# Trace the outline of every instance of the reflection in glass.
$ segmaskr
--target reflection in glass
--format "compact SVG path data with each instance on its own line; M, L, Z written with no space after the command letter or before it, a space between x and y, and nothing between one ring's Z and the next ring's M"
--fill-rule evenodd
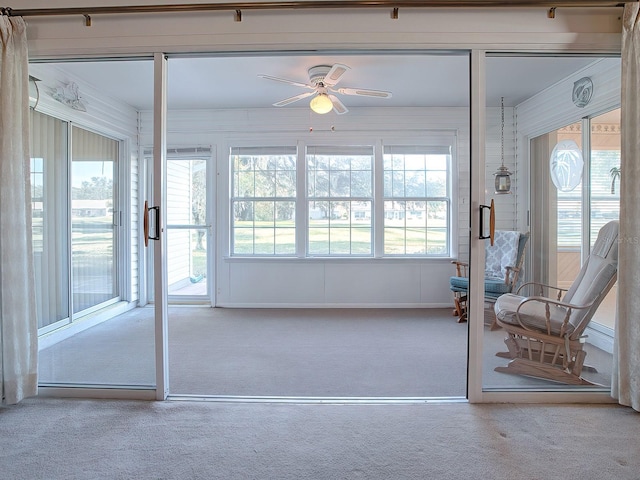
M611 194L611 170L617 167L618 151L609 143L613 138L610 119L600 121L588 109L578 111L572 103L565 108L557 99L571 89L576 79L588 71L619 75L620 59L607 59L552 57L542 56L536 57L493 57L487 59L487 78L495 77L500 72L538 65L557 77L539 85L539 94L520 99L505 97L507 112L515 121L505 123L505 162L516 172L514 196L496 196L496 228L530 233L531 238L525 255L526 263L519 277L522 282L534 282L567 290L575 281L590 252L590 245L600 229L618 211L613 206L617 198ZM495 316L492 303L485 302L483 390L517 390L568 391L576 388L574 378L564 377L562 361L557 368L559 373L546 370L547 361L555 355L561 360L569 343L562 338L550 356L536 357L536 349L518 340L505 343L505 330L489 328ZM596 330L598 314L614 319L614 312L604 300L584 332L584 364L587 368L580 369L582 358L565 368L596 386L579 385L580 389L605 390L610 386L613 343L612 331ZM492 86L487 84L487 172L492 172L499 162L496 145L500 144L499 119L500 92L491 93ZM523 296L539 295L557 298L558 290L554 288L534 289L528 285L518 293ZM532 369L501 371L512 359L519 359L514 365L529 366L528 362L545 363ZM599 91L613 107L617 101L617 90ZM580 294L560 290L560 299L580 301ZM544 306L541 317L533 312L530 318L542 318L542 329L546 328ZM561 307L550 307L550 315L562 313ZM517 144L520 138L529 138L529 143L524 146ZM600 130L607 131L608 140L595 134ZM493 185L493 179L486 174L486 185ZM554 342L547 338L546 349ZM503 298L500 305L504 307L508 298Z
M591 133L590 204L590 223L591 227L589 241L590 247L593 247L598 231L608 221L619 218L620 208L620 191L619 186L623 172L620 172L621 152L620 110L619 108L593 118L591 122ZM592 319L592 323L614 330L615 316L617 284L615 284Z
M32 235L35 277L35 291L38 328L42 329L63 320L69 321L70 314L69 281L69 256L67 227L68 221L68 162L67 123L30 109L31 115L31 155Z
M82 311L116 297L115 253L114 210L114 170L118 154L118 142L74 126L73 131L72 188L71 223L72 231L73 313Z

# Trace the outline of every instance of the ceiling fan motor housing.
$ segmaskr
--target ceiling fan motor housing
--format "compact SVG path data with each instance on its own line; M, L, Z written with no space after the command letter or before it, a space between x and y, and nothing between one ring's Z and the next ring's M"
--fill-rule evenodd
M331 69L332 67L328 65L320 65L309 68L308 73L311 84L315 86L322 82Z

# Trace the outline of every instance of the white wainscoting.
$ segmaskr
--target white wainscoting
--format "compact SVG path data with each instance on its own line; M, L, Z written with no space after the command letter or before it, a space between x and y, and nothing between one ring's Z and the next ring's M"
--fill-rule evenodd
M449 287L449 278L453 273L453 268L448 260L429 260L344 259L274 260L227 259L222 262L223 270L218 277L218 305L225 307L428 307L449 307L452 303L452 296Z

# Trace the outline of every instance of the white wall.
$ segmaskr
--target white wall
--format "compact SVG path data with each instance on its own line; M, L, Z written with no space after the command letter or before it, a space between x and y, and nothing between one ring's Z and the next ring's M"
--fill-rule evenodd
M235 22L233 11L167 14L93 15L91 27L86 27L82 15L53 17L27 17L30 55L34 58L58 56L149 54L155 52L197 52L338 50L395 49L428 49L468 48L517 51L575 51L614 52L620 49L621 8L558 8L554 19L547 18L548 7L524 8L400 8L398 20L390 19L391 8L358 8L351 9L298 10L294 9L244 11L241 22ZM56 0L55 7L103 6L128 4L122 0ZM9 6L15 9L52 8L50 0L21 0ZM168 4L191 3L172 0L139 0L134 4Z
M141 15L93 15L93 26L85 27L83 17L28 17L29 50L32 58L44 58L110 55L146 55L156 52L210 52L306 50L360 51L402 49L418 50L451 48L520 51L571 51L618 52L620 47L620 8L558 9L554 19L547 18L547 8L505 9L400 9L399 20L391 20L387 9L327 10L275 10L244 12L242 22L234 22L232 12ZM452 267L445 261L395 261L376 259L345 263L337 260L287 262L266 260L256 261L228 259L222 254L228 239L228 183L224 161L229 137L235 135L241 123L244 132L269 121L289 133L304 125L303 114L297 120L290 109L288 121L271 113L267 116L255 111L226 111L223 123L216 115L223 112L171 112L169 119L169 143L178 142L182 145L214 145L219 159L217 207L217 269L218 305L282 305L303 303L307 305L449 305L448 279ZM405 110L395 124L401 129L429 128L455 129L458 138L459 165L468 165L468 114L450 109ZM463 168L459 171L458 236L457 252L464 258L468 253L466 225L469 213L469 172ZM353 111L348 116L355 121L365 121L369 128L383 130L389 126L389 116L380 109ZM487 179L496 167L495 146L496 112L490 116L487 132L495 140L487 145ZM21 0L19 9L51 7L47 0ZM260 288L266 280L274 279L283 287L267 296ZM499 198L507 212L519 209L518 196ZM149 145L149 121L142 116L142 145ZM118 5L119 1L83 0L83 6ZM514 222L512 216L500 221L499 228L509 228ZM79 6L75 1L56 1L56 7ZM171 1L142 0L138 3L176 3ZM363 281L370 282L370 288L362 289Z
M439 307L452 305L448 279L454 272L450 259L397 259L363 258L353 259L229 258L229 174L228 151L238 141L259 144L288 144L336 139L363 139L414 142L424 141L425 136L454 135L456 148L453 245L453 258L467 258L469 245L469 113L467 108L354 108L346 115L339 118L314 120L313 132L309 131L309 114L307 107L282 110L258 109L171 111L168 116L168 147L173 148L211 145L217 158L216 213L216 305L223 306L395 306L409 307L426 306ZM489 182L493 182L492 172L500 165L500 109L490 109L488 171ZM509 195L499 200L498 228L509 228L517 222L512 216L517 195ZM144 146L152 142L152 112L142 112L140 126L140 140ZM512 169L514 162L513 123L505 125L505 163ZM506 109L512 119L512 109Z

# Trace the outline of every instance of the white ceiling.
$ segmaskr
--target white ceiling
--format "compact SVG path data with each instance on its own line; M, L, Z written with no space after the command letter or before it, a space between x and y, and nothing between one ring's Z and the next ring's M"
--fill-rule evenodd
M389 106L393 107L426 106L452 107L469 105L469 57L464 54L416 54L300 55L283 54L267 56L205 57L169 58L168 103L170 109L225 108L266 108L275 102L305 92L303 88L257 77L262 74L289 79L303 83L308 83L307 69L315 65L341 63L351 67L338 84L342 87L355 87L391 91L392 98L384 99L355 96L339 96L347 108L366 106ZM500 106L500 97L504 97L506 106L513 106L593 62L595 58L547 56L543 57L493 57L487 59L487 105ZM151 110L153 103L153 62L149 60L64 62L57 65L72 76L83 80L110 96L120 99L139 110ZM281 108L298 107L308 103L308 99Z

